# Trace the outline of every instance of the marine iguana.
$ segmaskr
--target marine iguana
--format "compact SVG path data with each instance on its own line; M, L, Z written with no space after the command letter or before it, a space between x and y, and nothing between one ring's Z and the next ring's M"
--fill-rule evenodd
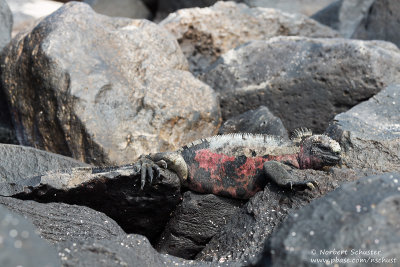
M303 128L295 131L294 136L289 140L284 140L276 136L257 134L239 133L235 134L221 135L195 141L174 152L164 152L141 156L135 166L137 173L141 172L141 190L145 186L147 176L151 184L154 177L154 171L159 178L160 168L167 168L178 175L182 185L193 191L243 199L249 198L265 187L268 178L282 186L304 185L313 188L313 182L308 181L296 182L286 170L287 167L302 169L321 169L326 166L336 165L340 160L341 147L336 141L325 135L312 135L310 130Z

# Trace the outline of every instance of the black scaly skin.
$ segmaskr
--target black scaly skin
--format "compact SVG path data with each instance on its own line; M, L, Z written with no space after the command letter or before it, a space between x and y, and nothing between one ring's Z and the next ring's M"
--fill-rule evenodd
M183 185L191 190L203 193L212 193L218 195L236 198L246 199L251 197L258 191L262 190L267 181L267 177L280 185L291 185L293 178L284 170L285 166L302 169L320 169L326 166L336 165L340 160L340 147L338 143L325 135L313 135L308 129L302 129L297 131L291 141L282 140L278 137L266 135L242 134L233 134L217 136L196 141L174 152L167 152L151 154L140 158L135 165L137 171L141 173L142 189L146 181L147 176L151 184L155 171L158 178L160 168L167 168L177 173ZM312 188L312 184L304 182L308 186Z

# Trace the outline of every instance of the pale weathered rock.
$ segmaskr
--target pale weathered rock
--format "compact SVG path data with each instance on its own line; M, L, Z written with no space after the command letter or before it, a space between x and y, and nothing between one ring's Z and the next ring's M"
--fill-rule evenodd
M282 224L280 228L272 234L265 247L263 258L256 266L324 266L337 264L341 266L363 266L370 265L381 266L399 266L400 230L399 226L400 216L400 189L398 181L400 177L400 173L389 173L381 175L366 177L354 182L344 185L325 196L312 202L310 205L292 213ZM313 259L323 260L323 262L310 264ZM352 262L362 263L356 265Z
M10 113L8 108L4 93L0 90L0 143L17 143L14 131L12 126ZM8 44L11 38L11 33L13 21L12 13L11 13L10 9L5 0L0 0L0 53L4 46Z
M400 48L400 1L396 0L375 0L366 13L363 19L356 29L351 38L369 40L384 40L389 41L394 43Z
M14 36L18 33L27 29L35 24L41 18L50 14L55 11L63 5L60 3L55 1L43 0L9 0L8 3L13 14L14 22L13 26L12 35Z
M220 122L220 112L216 95L211 88L193 77L187 70L187 62L174 38L162 28L148 21L119 18L111 18L97 14L87 4L72 2L66 4L56 12L42 20L34 29L18 36L5 50L1 65L1 84L6 92L9 104L14 111L13 114L20 143L80 159L85 162L119 164L133 162L139 155L157 151L173 150L198 138L212 135L216 132Z
M111 1L107 0L85 0L84 2L88 4L98 13L114 17L140 18L150 18L151 14L147 7L143 3L142 1L138 0L115 0Z
M157 0L158 2L157 9L157 19L161 19L165 18L168 14L180 9L196 7L207 7L212 5L216 3L218 0Z
M11 11L6 1L4 0L0 0L0 52L4 46L10 41L11 37L11 32L13 23L13 19Z
M327 130L327 134L339 141L342 148L342 164L350 168L372 169L385 172L394 171L400 171L400 85L391 85L383 90L372 98L354 107L348 111L335 116L333 123Z
M305 15L309 16L322 9L334 1L332 0L278 0L280 1L274 0L243 0L243 2L252 7L261 7L274 8L279 9L286 12L295 13L301 13Z
M219 56L227 51L252 40L263 40L280 35L318 37L339 37L338 33L327 27L303 15L297 14L288 14L274 9L256 8L250 8L243 4L237 4L233 2L217 2L214 6L200 9L196 8L180 10L170 15L159 24L168 29L175 36L179 43L190 64L192 72L197 73L201 72L217 59Z
M90 166L89 165L71 158L40 150L31 147L12 145L4 144L0 144L0 182L17 182L24 179L42 174L52 170L60 170L76 167Z
M216 64L201 78L218 92L221 98L221 107L224 119L242 113L247 110L254 109L261 105L267 106L271 112L281 119L289 132L300 127L308 127L319 132L325 131L329 121L337 114L343 112L376 94L387 85L400 81L400 50L391 43L379 41L361 41L341 39L316 39L301 37L276 37L266 41L254 41L226 53L220 58Z

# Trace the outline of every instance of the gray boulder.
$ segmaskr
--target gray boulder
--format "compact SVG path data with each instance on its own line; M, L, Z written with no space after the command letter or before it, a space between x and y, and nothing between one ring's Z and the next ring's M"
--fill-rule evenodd
M327 130L327 134L338 141L342 148L342 164L347 167L351 168L372 169L385 172L392 171L400 171L400 85L391 85L370 99L354 107L348 111L335 116L332 124Z
M354 33L356 29L360 23L365 17L368 13L371 6L374 0L343 0L341 8L339 12L339 20L340 22L338 30L341 32L344 37L350 38Z
M318 187L313 190L308 190L300 191L281 188L270 181L263 191L259 192L246 203L231 219L226 225L222 226L220 230L211 240L207 245L195 258L199 260L213 261L215 263L231 261L235 261L240 262L244 267L257 262L262 252L264 243L274 230L284 219L288 214L293 212L301 207L308 205L310 201L323 195L333 190L343 183L356 180L366 174L351 170L334 168L328 173L312 170L293 170L289 172L298 180L313 180L318 183Z
M314 19L340 32L343 37L349 38L354 35L356 31L360 31L363 29L356 30L363 25L365 26L366 20L369 16L371 6L375 0L339 0L334 2L330 5L311 16ZM376 39L387 40L381 38L367 38L370 39ZM361 39L367 39L365 38L358 38Z
M272 0L244 0L242 1L251 7L261 7L274 8L279 9L285 12L292 13L301 13L307 16L309 16L322 9L333 2L335 0L278 0L280 1Z
M0 266L24 266L41 267L45 266L52 267L56 267L61 265L61 263L56 250L47 242L38 236L34 227L31 222L30 222L23 217L12 212L0 205L0 245L1 249L0 262Z
M285 139L289 139L287 131L283 125L282 121L271 112L268 108L264 106L260 106L257 110L250 110L237 116L231 118L226 121L222 125L219 130L219 134L223 134L243 132L251 133L264 134L275 135L280 136Z
M116 222L104 214L82 206L70 205L62 203L52 203L44 204L33 201L23 201L18 199L7 197L0 197L0 206L5 207L9 210L30 220L35 226L39 235L48 241L54 244L66 241L71 241L76 242L94 239L111 239L121 235L126 235Z
M263 105L268 107L270 111L281 119L289 132L300 127L307 127L322 133L336 114L343 112L376 94L387 85L400 81L400 50L391 43L379 41L361 41L341 39L315 39L303 37L276 37L266 41L254 41L226 53L201 78L218 92L221 99L221 109L225 120L231 117Z
M399 227L400 215L399 211L400 205L399 173L389 173L382 175L363 178L355 182L344 185L320 199L313 201L310 205L292 213L272 235L266 244L263 257L257 266L325 266L329 263L333 265L348 266L355 266L351 261L357 261L356 266L364 266L371 264L377 266L398 266L399 261L400 235ZM324 261L312 264L313 259L319 259Z
M86 4L74 2L66 4L56 12L42 20L36 27L15 38L5 50L0 69L0 83L6 93L10 107L14 110L13 115L20 143L75 158L89 163L106 164L122 164L132 162L140 155L158 151L172 150L199 138L212 135L216 132L220 122L220 112L216 95L211 88L193 77L187 70L188 64L177 43L171 35L162 28L146 20L133 20L125 18L112 18L97 14Z
M4 46L8 44L11 38L11 34L13 22L13 19L11 11L6 1L4 0L0 0L0 52Z
M162 170L158 179L154 179L152 184L147 183L145 187L141 190L141 180L134 166L130 165L126 166L89 168L85 167L71 169L63 171L54 171L38 176L12 183L6 182L0 183L0 195L45 203L56 202L85 206L104 213L115 221L128 233L136 233L144 235L152 241L161 234L173 211L181 200L180 183L178 176L174 173Z
M5 97L4 93L0 88L0 143L17 143L13 127L11 121L11 117ZM13 22L13 19L11 11L6 1L4 0L0 0L0 53L4 47L9 43L11 39L11 34Z
M233 2L218 2L210 8L195 8L180 10L171 14L159 24L171 32L179 42L182 50L189 61L191 71L196 74L201 73L214 62L216 61L218 57L229 50L252 40L265 40L275 36L285 35L290 36L327 37L339 37L337 32L303 15L297 14L288 14L275 9L257 8L250 8L243 4L237 4Z
M107 0L84 0L83 2L88 4L98 13L114 17L140 18L151 18L151 13L143 2L139 0L115 0L111 1Z
M340 26L339 14L343 1L343 0L337 0L311 16L311 18L319 22L332 28L333 29L338 30Z
M204 248L208 241L218 232L219 228L229 222L232 216L243 203L242 201L221 197L210 194L199 194L188 191L184 193L182 202L177 208L156 245L156 249L160 252L187 259L191 259Z
M394 43L400 48L400 1L396 0L375 0L368 10L360 23L353 33L352 38L358 39L369 40L384 40L389 41Z
M21 146L5 144L0 144L0 182L17 182L22 179L43 174L51 170L59 170L68 169L74 167L80 167L89 166L89 165L78 161L71 158L40 150L30 147Z
M123 266L143 266L162 267L166 266L170 267L181 266L206 267L216 266L212 263L196 261L189 261L168 255L160 254L154 249L146 238L140 235L130 234L131 235L122 236L112 239L93 240L74 243L70 242L65 242L58 245L58 249L63 266L100 266L104 267ZM218 264L222 267L233 266L239 266L241 265L229 263L231 264Z

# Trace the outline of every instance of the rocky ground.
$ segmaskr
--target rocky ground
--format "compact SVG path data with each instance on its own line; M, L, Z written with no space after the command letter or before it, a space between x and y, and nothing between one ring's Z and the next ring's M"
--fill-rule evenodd
M400 245L400 2L396 0L341 0L243 1L188 1L122 0L110 6L110 1L95 0L78 2L38 0L0 0L0 180L0 266L324 266L328 264L344 266L365 266L399 266ZM247 201L196 193L183 188L176 173L164 170L160 178L140 190L140 178L132 164L143 154L173 150L192 141L217 134L245 132L279 135L286 140L297 127L307 127L318 133L323 133L338 141L342 149L340 165L324 170L292 170L290 174L298 178L317 181L316 189L299 191L282 188L272 182Z

